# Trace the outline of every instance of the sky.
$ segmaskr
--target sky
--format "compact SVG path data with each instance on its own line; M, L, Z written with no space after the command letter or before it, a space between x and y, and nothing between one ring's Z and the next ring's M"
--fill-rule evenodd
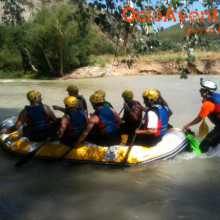
M155 29L163 27L163 28L167 28L178 23L179 23L179 15L175 13L175 16L177 20L176 22L171 21L163 22L164 18L159 22L155 22L156 24L154 26ZM189 10L191 11L189 12L195 11L196 8L197 10L200 16L201 11L205 11L205 9L200 2L204 1L202 0L194 0L194 3L190 6ZM155 3L159 1L159 0L151 0L153 4L155 1ZM94 2L94 0L87 0L88 4L90 2ZM220 1L220 0L212 0L215 1ZM160 0L162 1L163 1L165 0ZM216 8L217 10L219 9L217 8ZM137 11L136 14L138 13ZM188 20L190 19L185 19ZM123 5L122 7L124 7ZM219 13L218 15L220 15Z
M205 11L205 9L200 2L194 2L192 6L188 9L190 9L190 12L195 11L196 8L197 10L200 15L201 11ZM177 18L177 21L175 22L172 21L164 22L161 21L160 23L160 27L161 25L162 27L167 28L178 23L179 23L179 15L175 13L175 17Z

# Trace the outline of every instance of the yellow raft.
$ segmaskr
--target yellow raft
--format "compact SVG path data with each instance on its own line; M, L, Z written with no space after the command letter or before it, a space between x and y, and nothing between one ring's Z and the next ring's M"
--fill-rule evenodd
M172 128L167 131L163 138L161 142L154 146L138 146L134 145L131 150L128 157L126 165L132 165L141 163L145 163L165 159L172 158L187 147L189 143L184 133L180 129L176 128ZM106 164L121 165L124 158L128 149L128 146L123 146L123 140L121 145L113 146L110 147L100 146L86 142L79 146L71 150L63 159L70 161L76 162L97 163ZM39 142L32 142L28 140L28 138L23 135L22 128L20 128L19 131L14 132L8 135L0 134L0 142L1 148L11 154L15 155L24 156L39 147L42 144ZM71 148L57 141L44 145L35 155L36 158L51 159L57 159L61 157ZM0 130L12 126L16 120L15 116L4 121L0 126Z

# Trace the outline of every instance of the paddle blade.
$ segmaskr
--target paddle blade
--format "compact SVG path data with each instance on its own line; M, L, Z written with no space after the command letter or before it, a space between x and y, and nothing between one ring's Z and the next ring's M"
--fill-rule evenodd
M205 121L205 120L204 118L199 128L199 136L202 137L206 137L209 132L209 130L208 126Z
M41 148L48 142L43 142L40 146L31 152L26 155L13 166L18 167L26 163L33 158L40 148Z
M197 154L200 155L202 153L200 149L200 143L197 139L197 138L190 134L187 134L186 137L189 141L191 149Z

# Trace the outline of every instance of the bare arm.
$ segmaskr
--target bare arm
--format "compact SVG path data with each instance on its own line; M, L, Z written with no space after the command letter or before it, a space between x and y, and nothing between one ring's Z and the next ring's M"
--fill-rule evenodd
M158 94L159 94L159 98L161 102L161 104L167 107L169 111L169 112L170 117L173 113L169 106L168 105L168 104L164 99L161 94L160 91L157 90Z
M122 123L122 121L120 117L116 111L112 108L110 108L116 116L119 124L121 125Z
M148 128L147 130L143 130L137 129L135 131L136 134L142 134L151 135L152 133L152 135L157 133L157 128Z
M49 117L51 121L55 123L57 120L57 119L55 115L49 106L45 105L44 106L45 110Z
M200 122L202 121L202 117L198 115L194 120L184 126L183 128L185 128L185 129Z
M139 107L138 109L134 104L130 110L129 105L128 107L127 103L124 103L124 107L128 112L134 121L137 121L138 119L138 115L140 111Z
M15 124L11 127L7 129L4 129L2 132L2 133L7 134L11 133L19 129L21 125L25 123L27 115L27 113L25 109L21 111Z
M98 123L99 119L96 115L92 115L90 119L89 118L88 123L84 131L81 135L76 143L76 144L73 145L78 146L81 142L85 141L84 140L87 136L94 126L94 125Z
M64 113L65 113L65 108L54 105L52 106L54 110L58 110Z
M61 124L58 135L57 136L58 139L61 139L62 138L65 131L69 122L70 117L68 115L64 115L62 119L61 120Z

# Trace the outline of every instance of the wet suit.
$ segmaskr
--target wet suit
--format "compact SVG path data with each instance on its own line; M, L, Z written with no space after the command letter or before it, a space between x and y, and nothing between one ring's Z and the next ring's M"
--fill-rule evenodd
M212 95L203 103L201 110L199 114L200 117L204 118L207 116L214 125L215 123L215 126L213 130L206 136L200 144L200 149L201 149L203 153L208 151L210 147L216 147L220 142L220 94L216 93Z

